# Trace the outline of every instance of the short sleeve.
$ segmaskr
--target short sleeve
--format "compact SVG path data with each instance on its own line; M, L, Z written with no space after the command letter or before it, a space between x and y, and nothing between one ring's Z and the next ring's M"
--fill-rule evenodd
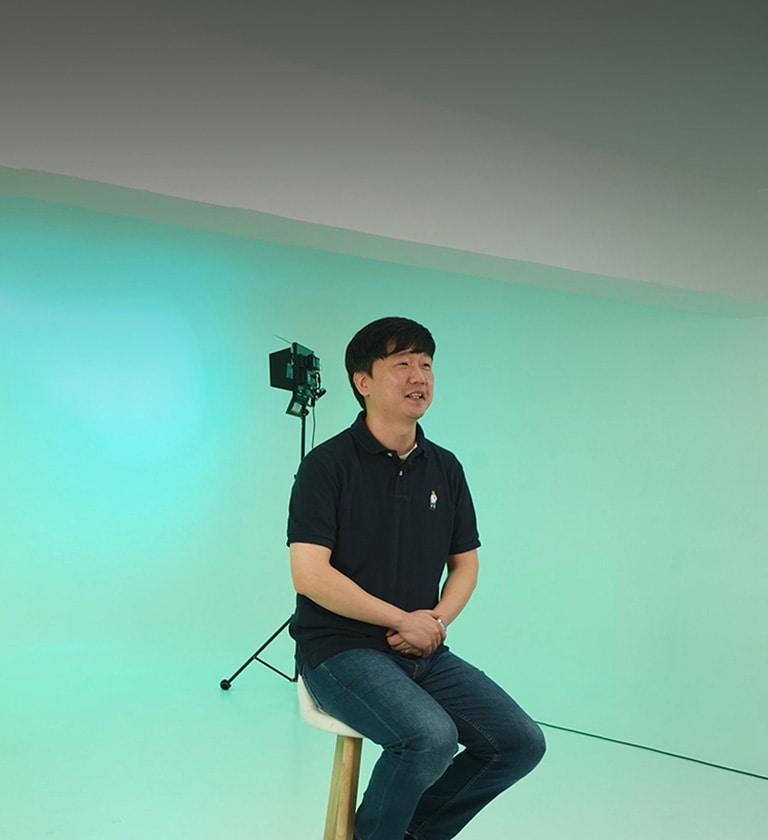
M322 545L332 550L335 546L338 524L339 481L330 464L317 452L307 456L300 466L291 491L287 532L287 543L300 542Z
M454 525L449 552L453 555L463 553L479 547L480 543L477 526L476 514L470 491L461 465L456 460L456 481L455 512Z

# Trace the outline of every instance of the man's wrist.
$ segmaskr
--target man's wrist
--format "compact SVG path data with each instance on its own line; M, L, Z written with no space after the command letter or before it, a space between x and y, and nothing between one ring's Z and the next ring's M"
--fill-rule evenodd
M396 618L390 626L390 627L399 633L405 620L409 614L408 612L404 610L398 609L398 613Z

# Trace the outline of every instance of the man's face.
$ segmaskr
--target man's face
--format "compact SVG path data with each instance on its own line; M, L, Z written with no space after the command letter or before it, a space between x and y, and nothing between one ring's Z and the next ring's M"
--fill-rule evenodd
M360 372L354 375L356 386L366 399L366 409L369 415L384 419L401 420L406 418L419 420L432 402L434 379L431 356L407 350L374 361L371 374Z

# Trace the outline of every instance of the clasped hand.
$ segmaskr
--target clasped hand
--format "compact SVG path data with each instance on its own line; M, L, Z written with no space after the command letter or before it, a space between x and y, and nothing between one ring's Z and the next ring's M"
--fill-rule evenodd
M407 614L398 629L388 629L387 634L387 640L391 648L399 653L420 657L430 656L446 638L446 632L444 626L440 623L438 614L432 610L418 610Z

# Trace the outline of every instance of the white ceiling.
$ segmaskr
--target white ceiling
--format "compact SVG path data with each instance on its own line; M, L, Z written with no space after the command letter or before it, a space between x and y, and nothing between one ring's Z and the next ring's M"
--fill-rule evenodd
M149 13L228 41L435 103L505 121L539 132L754 191L768 191L768 3L737 0L718 4L649 0L631 3L566 0L526 0L519 2L440 0L281 0L274 2L254 0L143 0Z

